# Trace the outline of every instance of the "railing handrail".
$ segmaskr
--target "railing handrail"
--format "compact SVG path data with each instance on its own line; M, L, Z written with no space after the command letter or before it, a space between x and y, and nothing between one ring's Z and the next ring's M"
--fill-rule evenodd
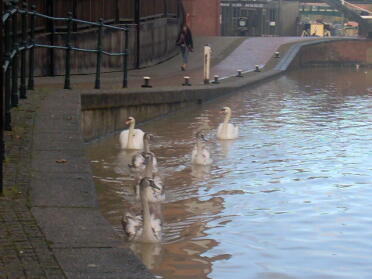
M68 22L79 23L96 27L122 31L126 32L130 29L126 27L133 24L128 24L124 27L116 26L105 24L101 20L101 23L93 22L79 19L71 17L55 17L47 15L37 12L33 10L24 9L17 7L10 7L2 16L2 20L4 25L14 15L18 13L33 16L35 16L53 21L62 21L68 23ZM8 51L7 55L3 58L3 65L2 65L4 72L7 71L11 61L17 53L26 49L37 47L66 50L68 49L76 51L86 52L91 53L96 53L100 52L103 54L110 56L121 56L128 55L128 51L120 52L112 52L103 50L93 49L79 48L77 47L52 45L33 43L22 44L24 45L14 48Z
M24 13L30 15L34 15L42 18L51 20L56 21L63 21L67 22L70 20L73 22L99 27L100 25L99 23L95 22L88 21L75 18L61 17L55 17L47 15L34 11L25 10L20 8L12 8L8 10L2 15L2 20L4 24L9 18L11 16L16 13L20 13L20 14ZM113 25L103 24L102 26L109 29L125 31L127 30L127 28L114 26Z

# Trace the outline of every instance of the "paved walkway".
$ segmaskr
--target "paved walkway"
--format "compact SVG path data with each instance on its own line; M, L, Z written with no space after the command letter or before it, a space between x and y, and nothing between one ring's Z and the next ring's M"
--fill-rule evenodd
M179 55L169 60L154 66L138 70L129 71L129 89L139 88L143 82L143 76L151 76L151 84L155 87L174 86L183 84L184 76L190 76L193 84L203 84L203 46L207 44L212 47L212 56L211 79L215 74L221 77L235 76L237 68L245 71L252 70L258 65L264 65L269 61L273 54L281 45L305 39L300 37L258 37L254 38L232 37L196 37L194 52L190 54L189 65L188 69L184 72L180 70L181 60L181 56ZM122 80L122 73L106 73L102 75L102 88L121 88ZM75 75L71 79L73 89L82 88L93 88L95 75ZM63 77L51 78L37 78L36 85L44 87L52 87L63 88Z
M45 238L29 208L29 197L31 178L31 161L32 141L33 135L32 131L37 109L41 101L45 96L45 91L36 91L26 100L20 102L23 104L12 112L13 132L5 132L6 154L4 169L4 197L0 197L0 278L18 279L27 278L66 278L50 248L48 242Z
M12 110L13 132L6 132L6 156L4 172L5 196L0 198L0 279L27 278L150 278L152 277L129 251L116 248L120 240L116 239L96 207L94 193L90 185L91 176L87 162L83 158L80 133L78 125L79 96L62 90L39 89L29 95L28 100L21 100L19 107ZM139 87L144 75L152 76L154 86L180 85L185 74L191 75L194 83L202 83L201 71L202 63L202 46L208 41L214 50L214 64L212 72L223 76L234 75L237 68L245 70L251 69L257 64L264 64L281 44L298 40L298 38L254 38L250 39L213 37L197 39L196 48L190 59L190 68L185 73L179 70L180 56L153 67L130 72L130 88ZM41 78L37 80L37 88L62 88L63 78L56 78ZM72 83L75 88L92 88L94 76L73 76ZM107 88L119 88L121 83L121 74L104 74L103 85ZM99 227L102 230L90 231L85 228ZM54 135L60 135L57 142ZM68 230L62 233L61 227ZM89 219L87 215L95 217Z

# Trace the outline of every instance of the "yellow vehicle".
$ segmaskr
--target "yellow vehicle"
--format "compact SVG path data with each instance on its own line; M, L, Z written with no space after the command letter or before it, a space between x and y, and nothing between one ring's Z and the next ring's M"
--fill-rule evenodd
M304 24L303 30L301 36L303 37L307 36L330 37L331 35L331 33L329 29L329 25L322 23L306 23L308 24Z

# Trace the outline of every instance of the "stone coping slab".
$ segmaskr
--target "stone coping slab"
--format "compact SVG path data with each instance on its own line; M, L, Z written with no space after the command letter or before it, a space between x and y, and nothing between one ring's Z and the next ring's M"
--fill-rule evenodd
M127 248L120 248L122 242L109 223L102 215L98 207L95 188L89 163L85 156L84 146L80 130L80 93L66 90L50 91L42 101L36 113L33 136L30 202L31 206L31 211L43 233L59 264L68 278L154 278L139 259Z

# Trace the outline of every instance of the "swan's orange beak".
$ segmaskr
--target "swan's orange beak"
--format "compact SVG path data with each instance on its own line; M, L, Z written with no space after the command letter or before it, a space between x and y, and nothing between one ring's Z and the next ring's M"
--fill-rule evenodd
M128 125L130 125L131 121L132 120L127 119L129 120L126 120L125 124Z

